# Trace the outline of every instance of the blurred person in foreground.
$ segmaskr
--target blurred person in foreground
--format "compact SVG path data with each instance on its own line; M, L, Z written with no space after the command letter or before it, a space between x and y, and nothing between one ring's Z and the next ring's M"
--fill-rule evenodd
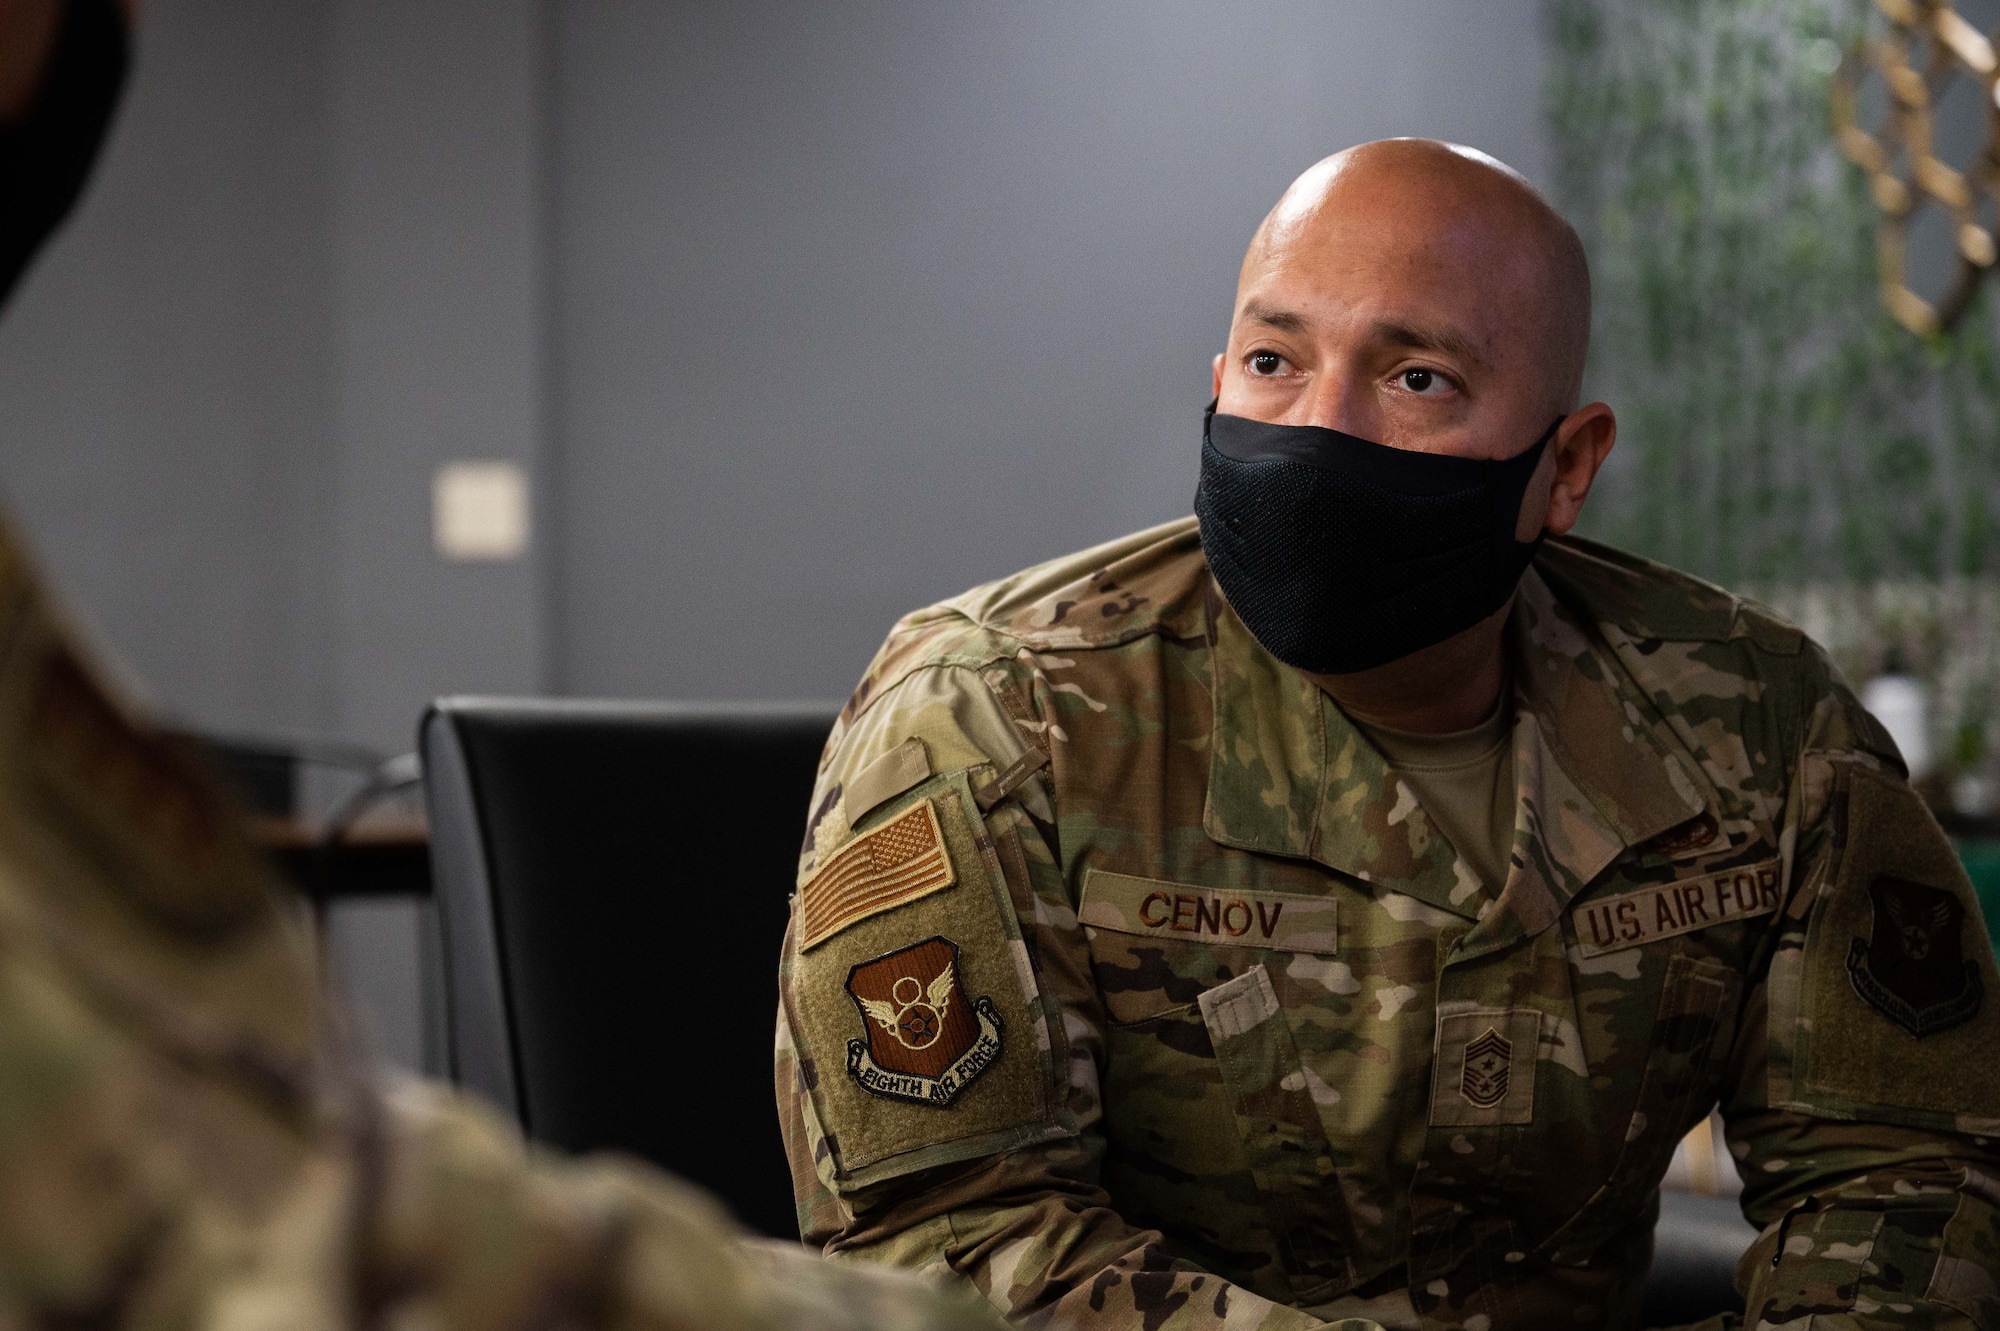
M1662 567L1569 535L1616 434L1610 407L1580 401L1591 304L1584 254L1571 228L1517 174L1469 148L1402 139L1359 146L1316 165L1292 185L1252 238L1202 432L1195 516L1037 567L904 618L847 705L824 759L784 957L778 1083L805 1236L842 1256L964 1273L1014 1319L1134 1331L1341 1326L1479 1331L1637 1326L1662 1178L1681 1136L1720 1105L1758 1239L1736 1270L1752 1327L2000 1327L2000 995L1982 918L1953 849L1910 786L1896 749L1810 640L1756 605Z
M886 1281L829 1265L794 1245L750 1242L706 1196L634 1162L565 1162L527 1149L495 1115L436 1086L378 1084L323 1001L299 904L250 844L229 805L181 753L125 710L78 653L10 536L0 531L0 1327L311 1329L356 1327L792 1329L983 1328L980 1305L903 1276ZM107 0L0 0L0 300L79 194L125 78L130 12Z

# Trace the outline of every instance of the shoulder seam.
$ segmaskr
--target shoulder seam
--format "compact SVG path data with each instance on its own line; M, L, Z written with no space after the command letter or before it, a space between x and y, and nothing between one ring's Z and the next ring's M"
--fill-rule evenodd
M872 690L867 700L849 718L849 724L868 714L878 703L918 673L929 670L961 670L976 676L989 693L995 693L997 702L1013 717L1014 712L992 687L985 677L981 667L965 660L953 660L943 657L915 661ZM1012 653L993 656L989 664L1011 659ZM977 623L968 619L967 623Z

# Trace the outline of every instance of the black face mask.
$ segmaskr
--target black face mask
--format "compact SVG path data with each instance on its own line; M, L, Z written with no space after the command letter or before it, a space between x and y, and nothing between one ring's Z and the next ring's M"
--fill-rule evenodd
M64 218L82 190L125 82L129 61L129 45L124 18L116 0L72 0L66 5L36 92L17 121L0 128L0 303L5 301L35 251Z
M1206 418L1200 482L1195 501L1205 559L1231 606L1261 644L1281 661L1310 673L1345 674L1391 662L1465 630L1504 606L1542 541L1517 542L1515 532L1525 491L1560 418L1523 454L1499 462L1399 450L1326 428L1268 424L1216 413L1212 404Z

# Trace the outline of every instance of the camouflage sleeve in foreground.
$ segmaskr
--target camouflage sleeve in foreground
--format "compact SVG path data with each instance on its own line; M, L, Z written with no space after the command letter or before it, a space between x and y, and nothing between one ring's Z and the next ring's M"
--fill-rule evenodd
M530 1150L493 1112L442 1089L411 1082L385 1091L334 1057L325 1010L314 1001L299 935L279 926L207 960L162 941L154 972L103 973L91 960L88 934L44 934L14 864L0 856L0 1327L73 1326L149 1331L200 1326L239 1331L318 1331L384 1325L448 1328L574 1327L622 1331L996 1331L989 1309L970 1296L946 1297L911 1277L841 1270L798 1249L777 1256L749 1244L711 1199L634 1162L563 1160ZM177 993L160 974L179 962L210 982L207 994ZM261 1021L230 1019L230 990L267 1009ZM111 956L136 940L105 932L98 939Z
M636 1162L612 1159L563 1160L524 1149L513 1132L482 1107L413 1082L391 1096L377 1217L362 1251L362 1289L406 1292L392 1307L396 1324L453 1327L574 1325L616 1331L740 1328L757 1331L998 1331L989 1309L961 1288L939 1287L907 1273L836 1266L795 1245L746 1238L712 1198Z
M1012 1320L1045 1326L1247 1331L1323 1325L1168 1254L1157 1232L1133 1227L1110 1209L1098 1178L1105 1149L1098 1098L1103 1019L1081 934L1048 838L1055 816L1037 770L1046 759L1027 694L1035 683L998 641L973 628L914 622L890 640L834 733L814 798L814 823L782 963L776 1086L805 1237L836 1256L961 1273ZM910 655L951 664L908 666ZM1335 1324L1367 1331L1373 1322Z
M653 1329L660 1331L971 1331L991 1324L991 1311L969 1296L949 1301L921 1283L758 1250L703 1195L635 1164L565 1161L530 1150L494 1114L437 1087L380 1088L350 1051L319 989L313 948L296 902L255 849L226 800L177 747L131 716L73 649L0 526L0 1328L86 1327L112 1331L330 1331L351 1327Z
M1731 1101L1724 1104L1731 1147L1745 1181L1743 1209L1764 1232L1737 1269L1750 1328L1887 1329L2000 1327L2000 1009L1996 1009L1994 963L1970 885L1949 842L1903 777L1890 747L1843 687L1834 683L1815 711L1785 820L1797 888L1785 912L1765 981L1742 1025Z

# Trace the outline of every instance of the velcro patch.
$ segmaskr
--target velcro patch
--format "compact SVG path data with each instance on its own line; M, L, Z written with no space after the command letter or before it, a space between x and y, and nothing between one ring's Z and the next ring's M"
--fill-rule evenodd
M1848 797L1831 805L1834 863L1831 887L1818 894L1798 963L1782 968L1775 957L1769 988L1774 1056L1781 1036L1790 1049L1790 1085L1773 1076L1772 1104L1832 1118L1899 1124L1927 1131L2000 1135L2000 1005L1983 999L2000 987L1973 889L1957 853L1916 792L1899 775L1859 762L1838 762L1826 774Z
M1724 923L1772 914L1779 908L1781 861L1775 859L1702 877L1648 886L1628 893L1586 901L1573 910L1580 952L1586 957L1594 957Z
M882 826L854 838L804 881L800 889L800 949L804 952L862 920L952 886L956 879L932 802L924 799Z
M1251 890L1201 887L1092 869L1087 873L1078 911L1078 920L1086 927L1130 934L1331 956L1337 954L1336 902L1333 898Z

